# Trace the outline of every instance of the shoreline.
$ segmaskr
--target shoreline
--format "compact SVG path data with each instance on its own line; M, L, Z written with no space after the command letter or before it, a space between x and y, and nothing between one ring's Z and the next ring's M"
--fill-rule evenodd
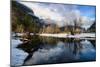
M41 34L37 33L36 35L48 37L52 37L63 38L73 38L86 39L95 39L96 37L95 33L82 33L73 35L65 33L53 34L43 33ZM12 34L12 36L17 36L15 35L19 36L22 36L26 33L15 33L17 34ZM34 33L30 33L30 35L34 36Z

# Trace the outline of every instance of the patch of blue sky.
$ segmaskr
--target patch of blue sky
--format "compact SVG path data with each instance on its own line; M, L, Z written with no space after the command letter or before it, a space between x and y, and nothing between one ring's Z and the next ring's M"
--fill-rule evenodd
M84 6L82 5L81 7L81 5L76 8L80 11L82 17L83 16L84 16L94 19L96 18L96 7L94 6Z

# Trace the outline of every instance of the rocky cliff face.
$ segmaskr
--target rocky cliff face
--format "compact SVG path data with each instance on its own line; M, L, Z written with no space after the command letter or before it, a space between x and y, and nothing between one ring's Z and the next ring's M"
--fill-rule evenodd
M33 11L27 7L22 4L18 3L20 2L12 1L12 5L10 6L12 6L11 15L12 16L11 19L12 23L11 21L12 27L12 31L15 32L25 32L30 31L28 32L37 31L32 29L34 28L38 28L36 27L39 26L39 18L35 16ZM32 28L31 29L31 27L32 27Z
M88 30L90 32L96 32L96 22L94 22Z

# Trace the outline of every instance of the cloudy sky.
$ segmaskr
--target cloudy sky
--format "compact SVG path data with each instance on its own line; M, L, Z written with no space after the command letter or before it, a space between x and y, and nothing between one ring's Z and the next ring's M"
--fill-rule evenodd
M90 27L91 25L91 23L92 25L94 20L95 22L95 6L90 6L76 5L62 4L47 3L32 2L19 2L25 5L31 9L33 10L34 14L40 18L45 20L49 19L57 22L53 22L56 24L60 26L63 26L69 24L73 24L73 22L76 18L77 20L77 21L81 26L82 27L86 28L86 29ZM82 21L79 20L80 18L81 20Z

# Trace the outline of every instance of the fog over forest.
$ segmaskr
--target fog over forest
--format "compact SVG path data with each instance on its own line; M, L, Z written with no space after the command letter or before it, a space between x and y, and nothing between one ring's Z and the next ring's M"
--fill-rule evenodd
M19 2L22 4L26 5L28 7L33 10L34 14L40 18L45 20L45 23L54 23L58 25L60 27L67 25L73 25L75 20L76 20L78 25L86 29L90 27L93 23L95 20L95 18L90 16L93 16L91 15L95 16L94 12L95 14L95 9L93 6L92 8L90 7L90 10L82 11L83 10L79 8L83 8L86 9L84 8L88 9L89 7L77 5L73 5L67 4L69 5L63 4L57 4L43 3L29 2ZM51 21L53 22L50 22Z

